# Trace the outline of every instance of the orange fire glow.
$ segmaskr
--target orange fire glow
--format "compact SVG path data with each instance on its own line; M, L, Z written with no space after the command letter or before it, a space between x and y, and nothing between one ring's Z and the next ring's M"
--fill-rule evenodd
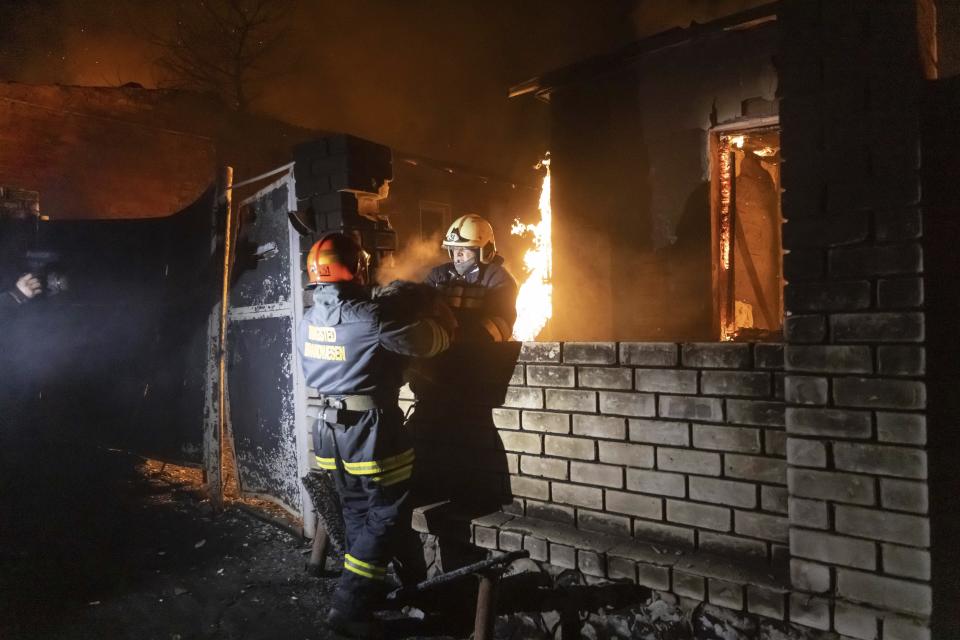
M720 164L720 213L719 217L720 237L720 261L724 270L728 270L730 266L730 214L731 192L731 172L729 152L729 144L721 138L721 144L719 160Z
M731 153L733 148L742 148L746 139L742 134L734 136L720 136L720 218L719 222L720 230L720 260L724 270L730 270L730 238L732 231L730 227L730 214L732 187L732 182L735 178L735 168L732 163Z
M534 246L524 255L524 263L527 275L520 288L516 303L517 319L514 328L513 339L521 341L533 341L538 337L552 316L552 221L550 160L549 152L539 166L546 168L546 174L543 179L539 202L540 220L537 224L524 224L516 219L510 233L517 235L532 235Z
M732 237L734 233L731 208L735 206L733 184L736 179L736 161L734 150L743 148L745 141L745 135L735 135L731 136L721 135L719 142L719 171L720 175L719 212L719 235L720 263L723 270L729 272L731 264ZM721 328L721 340L730 341L734 339L736 326L735 317L727 317ZM729 291L728 296L734 296L733 292Z

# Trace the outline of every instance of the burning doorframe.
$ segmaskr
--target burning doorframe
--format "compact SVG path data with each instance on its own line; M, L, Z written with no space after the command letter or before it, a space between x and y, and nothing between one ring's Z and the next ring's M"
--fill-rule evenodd
M759 309L771 334L782 330L783 303L783 254L779 225L775 231L773 241L778 252L776 271L779 286L776 290L776 300L766 300L757 270L749 253L739 249L745 239L745 233L737 221L737 181L735 153L744 146L748 137L779 130L779 117L770 117L746 119L714 127L708 137L708 151L710 162L712 238L711 242L714 327L718 338L725 341L737 339L741 331L748 327L737 321L738 313L736 291L737 256L746 257L745 269L760 302ZM775 183L778 221L782 223L779 204L780 192L778 179Z

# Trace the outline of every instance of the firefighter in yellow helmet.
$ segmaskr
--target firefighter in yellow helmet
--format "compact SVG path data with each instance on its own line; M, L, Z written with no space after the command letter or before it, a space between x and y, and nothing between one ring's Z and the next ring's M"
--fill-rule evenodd
M426 279L427 283L441 290L447 304L454 312L459 324L457 341L505 341L511 338L516 315L515 307L518 288L516 280L504 266L502 257L497 254L493 226L478 214L466 214L456 219L449 228L441 244L448 252L451 261L431 269Z

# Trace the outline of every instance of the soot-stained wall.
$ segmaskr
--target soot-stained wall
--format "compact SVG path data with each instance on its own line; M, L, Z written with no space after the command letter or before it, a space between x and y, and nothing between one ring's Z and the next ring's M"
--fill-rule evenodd
M563 340L714 339L718 334L713 317L710 187L708 136L712 126L755 115L758 103L765 114L773 111L777 81L772 59L776 45L776 23L769 22L750 29L722 32L647 54L625 69L551 90L552 152L555 264L555 313L550 338Z

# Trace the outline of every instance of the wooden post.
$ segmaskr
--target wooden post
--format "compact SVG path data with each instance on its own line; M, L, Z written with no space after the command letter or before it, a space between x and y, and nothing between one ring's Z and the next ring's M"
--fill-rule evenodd
M499 580L499 570L481 572L477 600L475 623L474 640L492 640L493 636L496 614L496 587Z
M560 622L561 628L561 640L578 640L581 636L581 626L579 610L568 592L565 597L562 605Z
M318 517L316 523L310 558L307 564L307 571L312 575L319 575L324 569L324 565L329 538L321 519Z
M232 205L233 172L231 167L224 167L219 177L217 197L214 206L211 235L211 253L215 254L222 221L224 237L223 270L220 295L220 299L211 312L208 325L208 356L206 378L206 396L205 400L206 414L204 428L204 466L206 487L214 510L219 513L223 506L223 440L226 429L225 400L225 376L224 357L226 338L226 324L231 245L231 230L233 226Z

